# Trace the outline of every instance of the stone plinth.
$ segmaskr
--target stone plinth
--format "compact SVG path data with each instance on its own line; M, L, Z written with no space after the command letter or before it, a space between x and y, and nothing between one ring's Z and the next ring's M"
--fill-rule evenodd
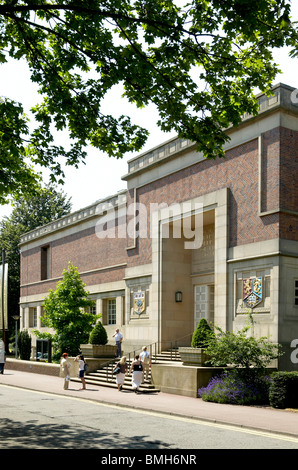
M85 344L81 344L80 347L82 354L85 358L111 358L111 359L115 358L117 351L117 347L114 345L103 345Z
M168 365L162 364L152 364L151 372L153 384L163 392L179 395L188 396L196 398L198 397L198 389L207 386L210 380L213 376L220 375L223 370L222 368L212 367L204 367L186 366L179 364L172 363Z

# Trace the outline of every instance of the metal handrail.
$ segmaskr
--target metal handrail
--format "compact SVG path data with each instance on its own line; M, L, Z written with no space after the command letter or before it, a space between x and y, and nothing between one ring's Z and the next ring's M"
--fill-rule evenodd
M164 344L169 344L169 348L171 352L171 361L173 358L177 359L179 343L184 342L184 340L188 338L192 338L193 333L189 333L191 334L186 335L175 340L158 341L150 344L146 346L149 351L151 362L157 362L157 356L164 348ZM100 365L99 369L103 369L106 368L106 378L107 382L112 381L113 376L111 368L109 366L118 362L119 362L119 358L114 358ZM139 350L141 351L141 349L135 349L125 354L127 358L129 365L131 362L131 357L134 359Z

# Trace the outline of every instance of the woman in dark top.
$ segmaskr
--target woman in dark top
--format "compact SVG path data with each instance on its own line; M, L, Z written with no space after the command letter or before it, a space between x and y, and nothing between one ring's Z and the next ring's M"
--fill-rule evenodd
M124 383L125 377L125 376L128 372L128 366L126 362L126 356L123 356L120 360L116 365L114 369L114 370L118 367L120 368L120 372L117 374L116 375L116 382L118 387L118 391L121 391Z
M143 368L141 360L139 359L139 355L136 355L134 360L131 365L130 372L132 372L132 386L136 394L139 390L139 387L142 381L143 373Z

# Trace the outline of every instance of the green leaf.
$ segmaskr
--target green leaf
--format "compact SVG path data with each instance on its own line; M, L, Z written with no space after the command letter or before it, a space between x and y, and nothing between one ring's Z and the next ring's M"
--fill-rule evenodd
M288 45L294 58L297 54L297 26L291 23L291 1L260 0L251 6L251 0L192 0L178 5L174 0L96 0L75 2L68 0L62 2L0 2L0 65L9 59L24 59L28 64L31 74L31 80L37 84L41 100L39 104L31 103L35 121L29 126L28 118L24 116L21 105L2 99L0 109L0 159L7 164L0 174L0 202L6 202L8 196L25 194L37 185L39 177L34 168L36 164L47 167L51 172L53 181L60 181L64 178L60 161L76 166L85 159L87 146L92 145L112 157L121 158L128 152L139 151L147 140L148 131L128 117L103 114L104 99L114 85L123 85L125 97L141 109L152 102L159 114L158 124L164 132L176 131L177 135L195 142L206 158L224 157L223 146L227 139L224 129L230 126L237 126L245 113L257 114L257 107L253 93L256 87L267 94L279 69L272 59L272 49ZM54 130L66 133L72 142L68 151L55 143Z

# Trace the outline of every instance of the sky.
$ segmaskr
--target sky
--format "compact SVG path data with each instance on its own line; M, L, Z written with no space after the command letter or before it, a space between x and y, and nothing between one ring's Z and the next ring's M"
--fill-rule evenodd
M158 113L153 105L141 110L132 105L125 99L121 97L121 88L119 87L109 94L105 101L106 112L113 115L113 109L118 115L120 107L122 113L130 115L135 121L148 129L150 133L148 140L141 152L128 154L122 159L111 158L96 149L89 147L87 151L88 155L85 161L86 165L82 164L77 168L65 167L65 184L58 187L71 199L73 212L92 204L97 201L112 195L126 188L126 182L120 178L127 173L127 162L132 158L162 143L175 136L175 133L164 133L157 127ZM26 65L20 61L11 61L6 64L1 64L0 71L0 95L19 101L23 104L25 111L29 111L30 107L39 101L36 87L30 80L30 75ZM274 52L274 57L283 72L275 78L275 83L281 82L298 89L298 59L290 59L287 47ZM9 216L11 212L11 205L0 206L0 219L4 216ZM293 21L298 21L298 2L293 1L292 12ZM43 180L47 181L47 176L45 172Z

